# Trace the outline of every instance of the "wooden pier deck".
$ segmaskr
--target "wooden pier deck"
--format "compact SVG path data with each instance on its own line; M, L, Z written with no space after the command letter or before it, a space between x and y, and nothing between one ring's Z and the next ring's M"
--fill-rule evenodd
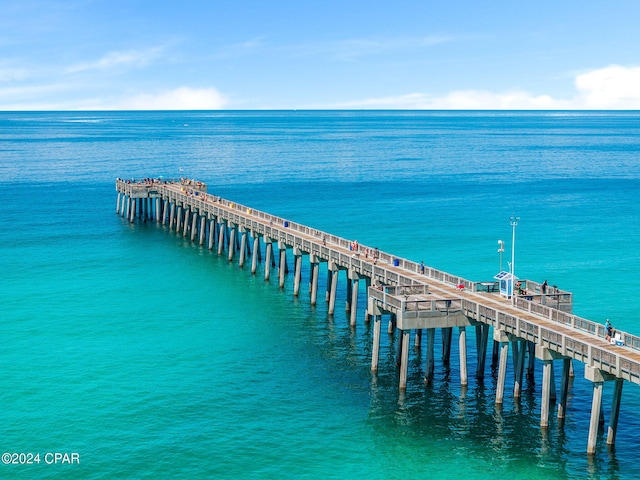
M557 290L547 296L535 294L506 297L486 290L490 282L475 282L363 245L354 246L349 240L209 194L204 183L191 180L166 181L162 180L126 181L118 179L115 184L118 195L117 212L132 221L139 217L155 220L212 249L217 240L219 254L227 247L230 262L238 254L240 265L244 264L249 236L254 242L251 272L256 273L260 240L265 244L265 280L270 276L270 260L275 244L281 253L281 262L278 274L281 287L284 281L287 250L291 250L295 258L294 295L298 294L301 272L300 268L302 256L307 255L311 264L312 304L316 301L319 263L326 263L329 273L327 296L329 314L333 314L338 273L345 270L349 282L348 297L352 325L356 323L359 280L364 280L367 287L366 318L374 319L374 344L371 371L377 371L381 316L387 314L402 336L399 346L400 370L400 388L406 388L410 331L428 334L426 381L430 380L429 352L433 351L433 332L437 327L447 331L450 343L452 327L459 327L461 382L466 385L466 327L475 327L478 352L477 377L483 377L489 331L493 330L493 340L499 348L500 362L496 403L502 402L508 351L510 345L517 362L514 396L519 396L525 351L543 363L541 427L547 427L554 359L563 361L558 417L563 418L566 410L568 381L572 360L585 364L585 376L594 386L589 437L587 451L594 454L600 411L603 381L615 381L615 389L607 443L614 444L623 381L640 385L640 338L627 332L622 335L624 345L616 345L607 340L604 325L570 314L571 294ZM557 308L545 305L556 301ZM243 245L236 249L239 236Z

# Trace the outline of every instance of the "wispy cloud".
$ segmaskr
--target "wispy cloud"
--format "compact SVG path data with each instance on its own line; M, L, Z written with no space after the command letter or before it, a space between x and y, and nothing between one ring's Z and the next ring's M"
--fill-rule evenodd
M50 84L46 85L5 88L0 88L0 110L22 110L26 111L43 110L215 110L225 108L228 103L227 98L215 88L194 88L185 86L170 90L166 90L150 93L141 93L130 95L115 95L111 92L98 97L87 92L85 96L69 96L70 91L74 91L71 84Z
M44 83L25 85L24 84L8 86L0 89L0 110L58 110L75 109L77 101L68 99L69 92L73 92L75 86L68 83Z
M25 80L29 76L29 72L25 69L4 68L0 68L0 83L9 83L21 81Z
M453 41L453 37L433 35L432 36L389 38L348 39L340 41L303 44L288 48L295 54L300 56L327 55L335 60L344 61L352 61L360 57L393 52L399 50L418 49L431 47L440 44Z
M163 47L155 47L144 50L134 50L115 52L111 52L107 54L95 61L85 62L79 63L68 68L66 73L76 73L91 70L109 70L122 67L142 67L148 65L160 57L163 51Z
M435 36L428 36L426 37L413 37L389 39L359 40L349 40L336 44L333 53L335 59L346 61L354 60L359 57L392 52L400 50L418 49L431 47L440 44L451 41L453 37Z
M640 109L640 66L627 66L612 65L605 67L581 72L573 76L574 94L562 99L546 94L536 94L523 90L511 90L499 92L482 89L467 89L453 90L441 95L418 92L322 104L300 105L277 105L272 108L355 109L447 109L529 110ZM25 70L6 68L0 70L0 110L40 110L59 109L78 110L99 109L106 110L121 109L144 110L210 110L228 108L230 102L226 96L213 87L198 88L190 86L125 95L111 89L104 91L91 88L77 78L72 81L62 78L57 81L38 83L33 81L32 74ZM130 61L113 57L112 62ZM28 82L20 80L27 76Z
M255 53L264 45L263 39L259 38L253 39L228 45L220 48L214 55L215 58L221 59L236 58Z
M640 67L626 67L614 65L603 68L595 69L575 76L574 83L576 94L570 98L563 99L544 94L537 95L523 90L514 90L502 92L494 92L478 89L456 90L441 96L430 95L423 93L412 93L395 96L362 99L328 105L322 108L351 109L435 109L506 110L603 109L640 109Z
M181 87L177 89L155 93L145 93L126 98L120 101L114 108L124 110L215 110L223 108L227 103L226 99L219 91L214 88L199 88Z
M520 109L545 109L570 108L567 102L557 101L547 95L534 96L526 92L520 91L513 91L502 93L497 93L480 90L457 90L440 97L419 93L413 93L402 95L352 101L333 105L328 108L347 109L430 109L444 110L451 109L455 110L464 109L476 110L493 109L515 110Z

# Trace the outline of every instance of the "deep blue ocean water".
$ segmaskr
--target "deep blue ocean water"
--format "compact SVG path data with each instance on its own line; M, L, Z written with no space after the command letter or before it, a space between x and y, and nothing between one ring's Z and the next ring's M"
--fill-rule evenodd
M495 408L495 375L488 366L485 382L475 381L473 351L469 359L470 385L461 391L455 353L449 370L437 361L434 385L423 384L424 352L413 351L407 393L398 393L393 338L384 334L379 374L370 374L371 330L361 319L354 330L341 309L329 320L324 302L310 308L306 289L294 300L290 278L284 289L216 255L153 223L131 225L116 214L115 177L189 177L207 182L211 193L432 266L472 280L489 280L499 271L498 238L506 241L505 267L511 246L510 215L517 215L516 274L574 292L574 313L597 322L609 318L617 328L640 334L637 306L640 288L640 112L0 112L1 289L0 394L0 452L78 452L80 465L0 465L0 478L473 478L640 478L640 388L625 383L616 449L608 451L601 433L595 458L585 455L592 390L577 366L565 424L559 426L553 405L549 432L539 430L540 384L530 381L520 402L514 402L508 383L503 408ZM611 385L605 385L605 417L609 416Z

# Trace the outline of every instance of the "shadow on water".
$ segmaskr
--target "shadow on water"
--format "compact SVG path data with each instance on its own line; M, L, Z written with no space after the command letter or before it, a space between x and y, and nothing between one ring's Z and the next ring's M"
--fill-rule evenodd
M379 373L371 378L371 402L368 423L381 445L410 441L429 451L447 449L447 455L457 457L459 461L489 465L497 471L528 472L526 478L573 478L577 471L587 472L590 477L620 478L620 465L613 450L606 447L606 432L601 429L598 441L599 450L593 458L585 454L589 414L570 407L574 394L570 395L568 419L562 422L555 417L556 404L552 401L549 428L540 428L540 392L533 377L527 381L519 401L506 393L503 405L495 405L496 371L492 371L482 380L469 375L469 387L460 387L457 367L453 362L449 366L436 362L435 380L427 386L424 381L424 351L412 346L407 391L398 391L399 376L396 361L397 336L389 335L379 367ZM506 392L513 378L508 376ZM572 378L570 388L574 388Z

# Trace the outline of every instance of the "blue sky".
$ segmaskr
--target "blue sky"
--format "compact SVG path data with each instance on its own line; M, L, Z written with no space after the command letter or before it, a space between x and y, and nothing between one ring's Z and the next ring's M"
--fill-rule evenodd
M532 1L330 0L319 1L237 0L0 0L0 110L182 109L640 109L640 1L542 0Z

